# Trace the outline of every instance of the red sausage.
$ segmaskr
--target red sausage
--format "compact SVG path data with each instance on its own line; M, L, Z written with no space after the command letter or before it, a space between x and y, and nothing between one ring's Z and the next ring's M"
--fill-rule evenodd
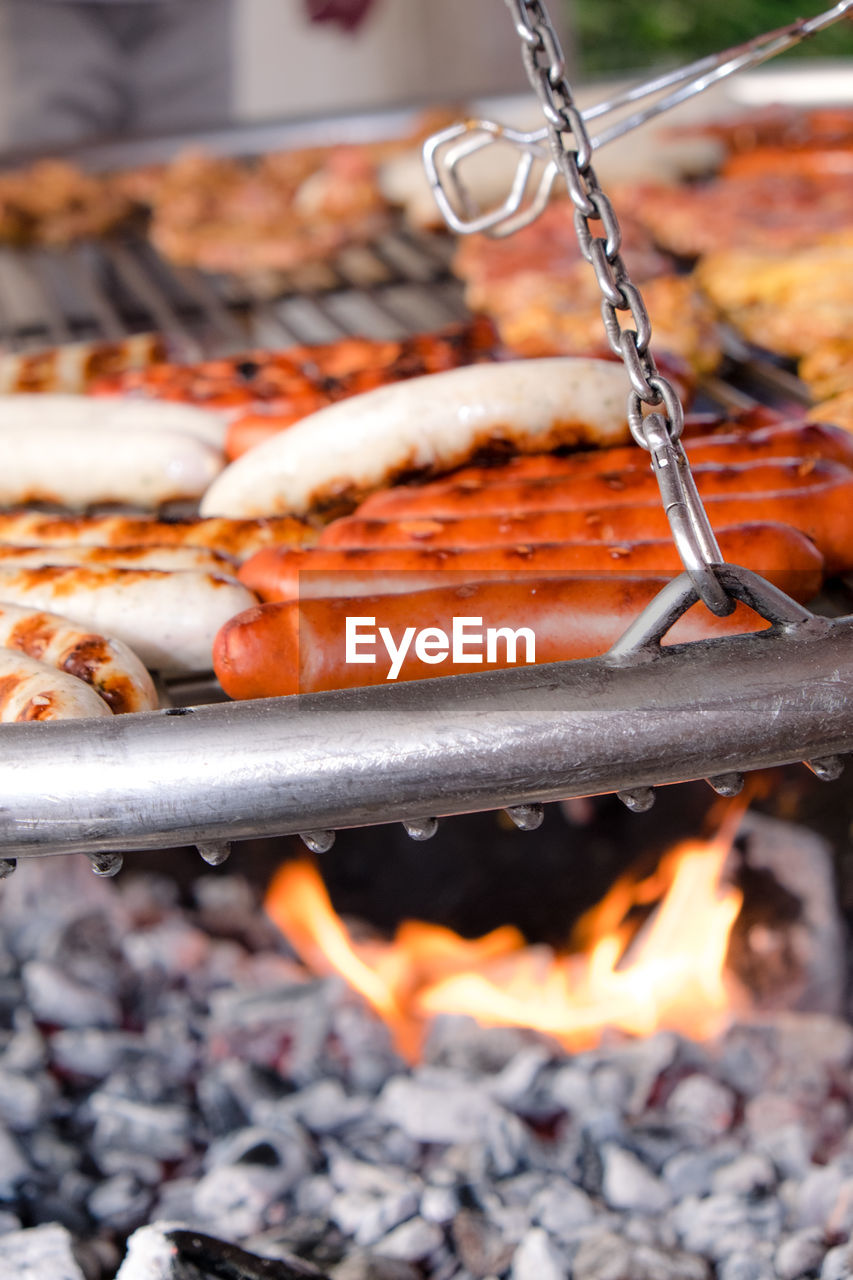
M596 542L485 547L471 550L412 548L316 548L312 549L266 548L256 553L241 567L238 577L265 601L324 596L351 596L405 592L464 582L570 573L606 573L610 571L659 575L678 573L681 565L672 539L625 544ZM821 588L823 557L803 534L783 524L754 524L721 531L718 540L726 561L751 567L800 600L808 600Z
M370 518L421 512L442 514L432 499L447 500L451 494L463 499L466 493L479 494L485 488L525 480L571 483L594 475L621 476L622 471L649 473L649 456L637 445L609 449L584 451L562 456L550 454L522 455L496 466L465 467L442 479L422 485L400 486L374 493L359 506L358 514ZM709 464L739 465L783 458L793 461L815 458L836 461L853 468L853 436L843 429L822 424L796 424L757 430L750 433L726 433L696 438L687 444L690 465L703 466Z
M663 579L625 580L614 575L606 578L574 578L493 582L400 595L365 596L357 600L319 599L263 604L238 615L220 629L214 647L214 668L222 686L232 698L244 699L385 683L393 669L391 656L378 630L384 626L397 649L409 628L409 646L394 678L409 680L475 672L509 666L532 659L539 663L594 656L607 650L663 585ZM682 618L666 639L676 642L763 628L764 622L741 605L726 619L715 618L700 604ZM479 624L468 623L469 641L439 663L436 659L443 647L436 628L451 636L458 618L479 619ZM374 663L347 661L347 619L360 618L360 652L374 654ZM487 629L520 630L513 658L505 635L494 637L491 655L485 640L470 639L471 634L484 636ZM480 662L463 662L463 652L481 653Z
M666 515L658 500L640 504L610 505L588 510L535 512L504 516L488 515L451 519L427 518L393 521L367 520L354 515L334 522L323 530L318 541L324 547L398 547L417 546L468 549L485 546L583 541L628 543L670 537ZM732 496L710 496L704 501L714 529L755 522L786 522L809 537L825 557L828 573L853 567L853 474L792 493L756 493Z

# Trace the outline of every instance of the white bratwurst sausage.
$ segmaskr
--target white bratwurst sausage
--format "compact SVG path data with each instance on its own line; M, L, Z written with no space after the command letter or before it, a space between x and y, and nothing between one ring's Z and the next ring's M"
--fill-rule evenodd
M464 367L389 385L337 403L307 417L253 449L226 468L205 494L200 506L202 515L240 517L282 514L301 515L316 510L339 514L374 490L404 476L445 472L486 451L544 452L565 445L611 445L627 440L626 401L630 386L622 365L595 359L557 357Z
M233 559L210 549L185 546L172 546L146 545L107 547L87 544L66 546L37 545L33 546L4 545L0 542L0 567L24 566L35 567L50 565L91 565L117 568L158 569L164 571L177 571L193 569L227 576L236 574L236 566Z
M0 544L16 546L78 546L82 544L113 548L130 545L199 547L213 549L239 561L263 547L274 546L300 547L314 543L318 535L316 529L304 522L287 517L253 520L203 519L159 520L146 516L106 515L83 515L59 516L29 511L0 512Z
M185 413L196 414L189 407L139 401L114 401L70 396L44 397L23 395L0 398L0 505L48 502L76 508L107 502L119 502L150 509L172 500L198 498L222 468L224 459L220 448L205 436L210 432L178 424Z
M89 686L82 681L20 652L0 648L0 723L111 716L111 712L105 701Z
M177 433L197 437L219 451L224 448L227 423L223 415L191 405L148 398L120 397L99 397L57 393L40 395L20 394L0 395L0 428L8 426L24 433L49 427L65 429L75 433L91 426L112 430L116 432L137 431Z
M159 704L157 694L149 673L135 653L121 641L89 631L63 616L10 603L0 603L0 646L17 651L78 679L90 686L115 714L156 709Z
M168 572L71 566L20 569L0 567L0 602L10 602L41 609L56 610L94 632L120 639L134 651L148 668L171 674L185 674L210 670L213 641L217 631L231 616L257 603L255 596L239 583L227 578L195 571Z

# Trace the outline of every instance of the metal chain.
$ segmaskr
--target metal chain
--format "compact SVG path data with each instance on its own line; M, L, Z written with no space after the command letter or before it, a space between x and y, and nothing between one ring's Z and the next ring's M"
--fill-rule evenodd
M680 441L684 423L681 402L673 384L658 371L650 349L652 333L649 317L638 287L631 280L621 254L621 230L613 205L599 184L592 164L593 146L582 115L574 101L561 46L543 0L506 0L515 22L527 75L543 107L553 159L565 181L574 207L575 228L583 257L592 265L602 296L602 316L610 348L623 360L631 385L628 401L628 423L635 441L649 452L676 547L701 599L712 612L722 617L731 612L735 605L714 571L722 557ZM634 327L621 327L618 313L628 313ZM644 414L644 405L656 411Z

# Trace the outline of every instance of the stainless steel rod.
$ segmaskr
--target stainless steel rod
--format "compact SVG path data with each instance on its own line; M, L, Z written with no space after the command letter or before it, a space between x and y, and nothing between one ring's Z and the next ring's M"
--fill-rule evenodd
M603 658L366 689L133 715L93 725L78 721L6 725L0 735L0 850L3 858L54 853L143 849L381 823L426 814L437 816L664 784L853 751L853 616L830 623L819 635L797 637L784 630L660 649L628 661Z

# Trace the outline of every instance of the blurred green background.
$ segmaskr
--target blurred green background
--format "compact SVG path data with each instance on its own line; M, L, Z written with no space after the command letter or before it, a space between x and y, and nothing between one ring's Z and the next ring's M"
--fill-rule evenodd
M792 0L740 0L736 3L704 3L700 0L568 0L569 15L575 33L578 67L584 75L630 70L683 62L724 48L790 22L799 17L810 17L830 7L831 0L803 3ZM782 57L853 56L853 23L848 19L821 33Z

